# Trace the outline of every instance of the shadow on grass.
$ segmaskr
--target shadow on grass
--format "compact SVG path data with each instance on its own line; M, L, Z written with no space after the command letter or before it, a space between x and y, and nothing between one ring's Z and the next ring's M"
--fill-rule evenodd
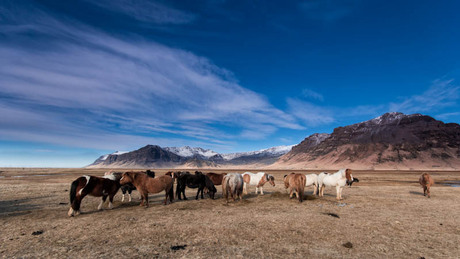
M423 196L423 193L422 192L410 191L409 193L413 195L419 195Z
M37 204L31 204L31 202L35 200L41 199L44 197L34 197L36 198L32 198L20 199L12 200L0 201L0 216L17 216L27 214L31 212L33 210L37 210L41 208L42 207Z

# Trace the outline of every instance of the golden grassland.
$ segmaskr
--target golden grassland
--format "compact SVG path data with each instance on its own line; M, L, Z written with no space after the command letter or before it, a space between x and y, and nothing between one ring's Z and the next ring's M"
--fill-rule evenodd
M460 220L458 216L460 189L454 184L460 182L460 171L430 171L436 181L430 199L423 196L422 190L417 181L421 171L355 171L353 175L361 180L343 191L344 201L335 201L335 188L327 188L323 198L312 195L313 187L307 187L305 193L307 200L302 203L288 197L282 182L283 176L292 170L271 170L266 172L275 175L276 187L265 185L263 196L253 194L254 190L241 201L231 202L227 205L221 197L221 187L217 186L218 192L217 199L193 200L196 190L186 189L189 200L175 202L167 206L162 205L163 193L150 195L150 208L139 207L138 193L134 190L132 202L121 203L121 192L115 196L114 210L96 211L100 198L86 197L82 203L82 214L73 218L67 217L70 182L82 174L103 175L103 169L0 168L0 223L2 227L0 238L0 256L5 258L20 257L45 257L62 258L67 257L90 258L98 257L157 258L227 258L231 256L239 258L289 258L293 257L340 258L460 258ZM160 175L168 170L154 170ZM227 170L238 173L246 170ZM222 169L210 171L228 172ZM337 214L338 218L328 214ZM297 171L308 173L312 171Z

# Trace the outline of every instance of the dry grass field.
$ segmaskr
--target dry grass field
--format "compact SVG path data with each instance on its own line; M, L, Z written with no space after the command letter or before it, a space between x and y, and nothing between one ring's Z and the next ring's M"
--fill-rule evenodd
M121 203L120 192L115 197L114 210L96 211L100 198L86 197L82 203L82 214L73 218L67 217L70 182L83 174L102 175L105 170L4 168L0 171L0 256L4 258L31 258L42 257L65 258L141 258L230 258L289 258L293 257L324 258L460 258L460 228L460 188L447 185L460 181L460 172L431 172L436 182L430 199L424 197L418 182L419 171L355 171L353 175L361 181L343 191L344 201L335 201L335 188L326 189L324 198L317 198L312 195L312 187L307 187L305 193L307 200L301 203L294 199L290 200L282 183L282 177L289 171L268 171L276 177L276 187L265 185L265 195L259 196L252 194L245 196L243 201L231 202L227 206L221 196L221 187L217 186L218 192L217 199L193 200L195 191L187 189L188 201L179 201L167 206L161 204L164 194L150 195L151 203L149 208L139 207L138 193L134 190L132 203ZM166 170L156 170L158 175ZM338 214L338 218L327 214Z

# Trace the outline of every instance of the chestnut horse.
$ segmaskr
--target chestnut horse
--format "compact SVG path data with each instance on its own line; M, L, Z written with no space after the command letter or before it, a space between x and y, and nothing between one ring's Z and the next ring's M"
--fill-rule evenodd
M210 173L206 173L206 177L207 175L211 181L212 181L215 186L217 185L221 185L224 177L228 173L217 174L219 173L208 172Z
M174 193L173 188L174 180L170 176L164 175L154 178L150 177L146 174L141 172L124 172L120 180L120 184L125 184L132 183L136 188L142 197L142 201L140 206L144 206L144 199L146 208L149 206L148 197L148 193L158 193L165 190L165 199L164 204L167 205L168 195L170 203L172 203L174 199Z
M290 188L290 192L289 194L291 199L293 196L294 192L301 203L303 200L304 193L304 189L306 184L306 179L305 175L297 173L292 173L284 176L284 180L285 188Z
M353 182L352 170L350 169L342 169L337 172L332 174L325 173L323 172L318 175L319 195L321 198L324 194L324 191L325 187L336 187L337 196L337 200L341 200L342 198L342 191L344 186L348 183Z
M132 201L132 197L131 194L133 190L136 190L136 188L132 183L128 183L128 184L121 185L120 190L121 188L122 194L122 198L121 202L124 202L125 198L125 194L128 194L128 198L130 203ZM118 181L121 179L123 172L113 172L112 170L110 171L105 173L103 177L107 177L109 175L114 175L115 178L119 180ZM150 170L148 170L142 173L145 173L150 177L154 178L155 176L155 172ZM140 196L139 199L142 199Z
M234 202L238 196L241 201L242 199L243 185L244 183L242 175L237 173L230 173L223 176L222 185L222 190L223 196L226 200L226 203L228 203L228 199L229 193Z
M419 182L422 187L424 191L424 196L427 196L429 199L430 197L430 188L433 184L434 186L434 181L430 174L426 173L424 173L420 176L419 181Z
M259 172L255 174L250 172L246 172L242 174L244 182L244 193L246 194L248 193L247 189L249 184L250 186L255 185L256 187L256 195L258 192L258 190L260 187L261 195L265 194L263 192L263 185L268 182L273 186L275 186L275 180L273 176L268 174L264 172Z
M78 178L71 183L70 192L70 200L71 206L68 212L68 216L72 216L80 214L80 207L82 199L87 195L98 197L103 197L98 207L98 210L101 210L103 204L109 196L109 203L108 208L111 209L113 208L113 198L116 193L120 187L119 179L112 175L110 176L100 177L85 175Z

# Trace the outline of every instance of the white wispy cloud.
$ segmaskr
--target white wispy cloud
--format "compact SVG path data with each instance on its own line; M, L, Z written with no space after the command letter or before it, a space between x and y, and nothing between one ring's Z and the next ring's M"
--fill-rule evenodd
M3 122L0 126L1 138L24 139L30 141L54 141L56 135L60 135L59 143L68 145L111 146L104 143L111 139L124 149L124 143L166 143L161 134L169 134L169 143L187 139L188 143L207 142L204 146L229 144L235 138L256 138L269 135L279 128L303 129L295 117L271 105L265 97L241 86L229 71L216 66L209 60L187 51L168 47L159 43L137 39L126 39L112 36L72 20L61 20L39 9L22 12L20 8L5 8L0 10L6 25L0 25L0 34L8 40L0 42L0 95L4 97L0 111ZM239 133L229 134L220 129L228 126L239 128ZM257 137L249 131L260 130ZM35 38L28 38L28 34L41 35ZM19 37L24 46L15 42Z
M456 105L458 101L459 97L459 92L460 88L458 85L454 84L454 80L435 80L429 89L421 94L412 96L407 98L404 98L403 101L399 102L390 103L389 108L390 111L397 111L407 113L421 113L425 112L438 111L446 107L450 107Z
M126 15L143 22L159 24L186 24L192 22L196 17L196 15L166 5L157 1L139 0L100 0L96 1L86 1L89 3L114 12Z
M324 101L324 96L321 94L310 89L306 88L302 90L302 95L307 98L311 98L315 100L322 101Z
M439 119L443 120L447 120L453 117L460 117L460 112L452 112L448 113L444 113L436 115L436 118Z
M287 98L287 102L289 111L292 114L297 118L304 122L305 125L310 126L317 126L329 124L335 121L334 115L333 108L329 108L312 104L312 103L293 98Z

